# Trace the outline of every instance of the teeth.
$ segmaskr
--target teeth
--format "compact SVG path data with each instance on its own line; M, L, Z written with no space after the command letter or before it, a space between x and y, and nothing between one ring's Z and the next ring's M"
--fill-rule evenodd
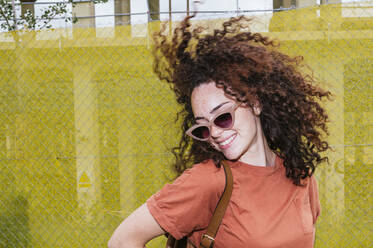
M233 136L223 142L219 143L219 145L223 146L229 143L233 140L235 136Z

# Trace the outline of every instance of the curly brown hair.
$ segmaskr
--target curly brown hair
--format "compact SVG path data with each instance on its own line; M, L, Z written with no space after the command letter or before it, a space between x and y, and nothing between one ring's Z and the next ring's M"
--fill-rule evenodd
M295 185L302 185L301 180L311 176L314 172L317 164L328 160L320 153L329 149L328 143L322 140L322 134L328 134L326 123L329 119L319 100L328 99L331 93L316 86L314 77L310 74L301 73L302 61L302 56L291 57L276 50L277 44L272 40L259 34L248 31L251 19L243 16L232 18L222 24L222 29L215 29L212 34L203 34L204 30L201 26L192 28L190 20L194 15L185 18L173 32L171 38L164 34L164 28L154 34L153 39L154 71L160 79L169 83L177 98L177 102L184 107L178 115L183 117L182 134L179 145L171 150L176 158L174 169L179 174L196 163L209 159L213 159L216 166L220 167L220 161L224 159L224 155L216 150L206 142L194 140L184 133L194 122L194 117L191 105L191 95L194 88L204 83L213 82L236 100L252 107L257 100L262 108L260 119L264 134L270 149L283 159L287 177L291 179Z

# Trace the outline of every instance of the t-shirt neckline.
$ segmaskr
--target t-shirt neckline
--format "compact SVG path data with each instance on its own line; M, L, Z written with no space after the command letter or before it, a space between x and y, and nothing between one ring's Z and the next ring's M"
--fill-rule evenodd
M227 160L227 161L231 168L242 166L246 169L253 173L257 174L266 175L271 174L277 171L281 168L283 161L280 157L276 155L275 162L276 163L272 166L258 166L250 164L240 161L231 161Z

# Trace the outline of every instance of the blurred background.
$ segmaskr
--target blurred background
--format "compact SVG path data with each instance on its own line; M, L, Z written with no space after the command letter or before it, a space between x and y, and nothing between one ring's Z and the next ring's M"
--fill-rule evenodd
M197 7L191 0L100 0L94 1L0 0L0 247L105 247L112 233L119 223L174 176L170 165L173 159L170 149L177 144L180 134L176 114L180 108L167 84L159 81L152 73L151 34L160 28L163 21L169 20L167 28L170 32L179 21ZM220 1L206 0L197 6L200 12L193 22L208 27L210 31L232 16L243 15L255 18L250 29L280 41L282 51L292 55L302 55L322 86L333 93L333 101L326 103L330 118L329 128L331 134L328 140L334 150L327 153L330 162L319 166L316 172L319 187L322 213L317 224L316 247L371 247L373 243L372 204L373 129L373 1L281 0L247 1L242 0ZM146 245L153 248L164 246L165 238L160 237Z

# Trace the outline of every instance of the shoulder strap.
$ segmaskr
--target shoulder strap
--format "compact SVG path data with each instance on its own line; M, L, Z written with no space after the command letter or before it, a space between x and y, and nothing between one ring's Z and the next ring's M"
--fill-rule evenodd
M232 193L233 185L233 178L231 170L229 165L224 161L220 162L223 166L225 172L226 182L225 188L223 193L218 203L213 215L207 228L207 229L206 233L202 235L200 246L203 248L212 248L214 244L215 237L219 228L221 222L223 218L229 202Z

